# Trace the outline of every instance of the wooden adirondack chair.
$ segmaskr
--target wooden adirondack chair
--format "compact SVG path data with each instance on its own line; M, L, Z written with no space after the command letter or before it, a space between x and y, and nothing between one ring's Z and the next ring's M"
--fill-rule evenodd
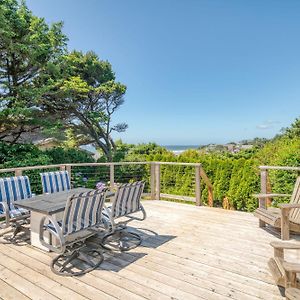
M269 224L277 228L281 228L281 240L288 240L290 236L290 231L296 232L300 233L300 175L296 181L293 193L291 197L290 203L286 204L286 203L277 205L280 208L275 208L259 207L253 214L260 219L260 227L266 226L264 224ZM267 198L277 196L286 196L288 195L274 194L258 194L257 197L260 198Z
M274 257L269 260L268 264L273 277L277 285L284 287L286 289L285 292L286 299L300 299L300 295L299 282L297 279L297 273L300 273L300 263L294 263L286 261L284 255L284 250L291 250L300 251L300 242L272 242L270 243L274 250Z

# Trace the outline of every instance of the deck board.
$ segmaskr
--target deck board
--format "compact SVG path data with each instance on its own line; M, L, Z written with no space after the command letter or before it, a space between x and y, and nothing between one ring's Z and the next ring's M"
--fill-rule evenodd
M127 253L105 253L105 260L98 270L77 278L63 277L57 276L50 271L49 263L54 254L42 252L28 245L0 244L0 299L138 299L217 299L250 299L284 299L278 288L274 283L267 266L267 261L273 254L273 250L269 243L278 238L268 232L258 227L258 220L251 214L214 208L200 207L184 204L162 201L143 201L148 216L145 221L132 223L143 236L143 242L141 246ZM89 241L94 245L99 244L99 238L95 237Z

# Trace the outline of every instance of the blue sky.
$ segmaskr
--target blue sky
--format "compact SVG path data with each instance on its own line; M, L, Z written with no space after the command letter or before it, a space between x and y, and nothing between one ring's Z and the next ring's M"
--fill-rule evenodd
M222 143L257 137L272 137L283 127L289 126L300 113L300 1L262 0L243 1L237 0L153 0L149 1L133 0L87 0L83 1L65 0L28 0L27 4L36 15L45 17L48 22L64 20L64 32L69 36L69 50L75 49L84 51L93 50L103 59L111 62L118 80L128 86L124 105L115 116L115 120L119 122L126 121L129 126L128 131L118 136L125 142L136 143L153 141L162 144L191 144Z

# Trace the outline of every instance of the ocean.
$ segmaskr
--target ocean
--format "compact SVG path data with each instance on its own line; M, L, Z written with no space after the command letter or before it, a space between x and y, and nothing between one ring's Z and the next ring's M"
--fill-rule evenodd
M164 145L161 147L164 147L168 150L173 152L174 154L178 155L185 151L189 149L198 149L199 147L199 145Z

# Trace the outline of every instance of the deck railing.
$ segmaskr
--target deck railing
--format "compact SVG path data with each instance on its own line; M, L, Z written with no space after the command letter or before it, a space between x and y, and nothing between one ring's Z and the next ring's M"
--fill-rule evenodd
M77 163L18 167L14 168L0 169L0 177L15 175L17 176L24 175L28 175L36 194L41 192L40 180L39 173L46 170L67 170L71 176L72 185L76 187L81 186L94 187L98 181L103 181L108 183L113 190L115 183L123 183L135 180L146 180L145 191L145 195L153 199L170 199L194 202L198 206L205 204L213 207L213 186L200 163L153 162L112 162L110 163ZM202 196L202 185L206 185L208 193L207 199L204 200ZM161 178L168 178L169 180L162 181ZM177 178L169 178L174 176L174 170Z

